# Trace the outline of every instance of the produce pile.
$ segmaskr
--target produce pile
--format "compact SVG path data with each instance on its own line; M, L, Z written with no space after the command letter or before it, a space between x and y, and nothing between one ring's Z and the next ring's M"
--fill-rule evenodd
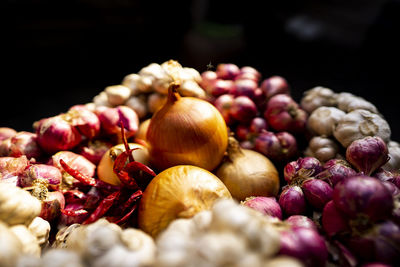
M321 87L310 88L297 102L291 95L291 85L281 76L263 77L255 68L227 63L201 73L171 60L161 64L153 63L122 79L121 84L109 86L93 98L93 102L75 105L63 113L33 122L33 131L19 131L3 126L0 130L0 266L269 266L395 266L400 264L400 144L391 138L390 126L374 105L362 97Z

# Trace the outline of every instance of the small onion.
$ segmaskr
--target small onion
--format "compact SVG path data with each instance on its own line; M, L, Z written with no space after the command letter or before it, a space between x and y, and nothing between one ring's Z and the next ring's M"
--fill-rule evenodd
M34 158L36 159L40 157L43 153L38 144L37 143L37 134L23 131L17 133L12 137L10 139L9 152L8 156L17 157L18 157L25 154L28 159Z
M68 112L62 115L64 119L77 129L80 133L90 139L94 138L100 134L100 128L101 126L100 121L96 114L83 105L75 105L70 108Z
M284 221L289 224L293 227L299 227L308 228L313 230L318 231L318 229L314 221L307 217L308 216L300 215L294 215L290 216Z
M239 96L234 99L232 106L230 110L230 115L236 120L240 122L246 123L251 121L257 114L257 107L255 104L249 97L245 96Z
M200 85L206 92L210 92L210 88L216 79L218 78L216 72L212 71L204 71L201 75L202 81L201 79Z
M216 174L226 186L235 199L242 200L252 196L277 196L279 189L279 178L277 170L271 161L261 154L255 151L240 148L236 140L232 138L229 138L228 154L227 159L217 170Z
M138 117L135 111L130 108L126 106L120 106L113 108L104 108L99 112L98 116L101 122L101 127L107 134L121 136L120 122L122 121L125 129L126 138L130 138L136 133L138 129L139 121Z
M61 192L57 191L51 191L53 192L48 192L46 198L42 200L41 199L42 207L41 212L39 216L47 221L51 222L52 221L59 217L61 213L61 209L65 209L65 200L64 196Z
M280 206L275 197L268 197L259 196L255 197L250 197L245 199L241 204L245 206L255 210L263 214L263 215L267 215L278 218L278 219L282 220L282 211Z
M235 79L236 76L239 75L240 71L239 67L237 65L230 63L226 63L224 64L218 64L217 66L216 73L218 77L219 78L227 80L231 80Z
M274 96L278 94L290 94L290 88L287 82L283 77L279 76L273 76L264 80L261 84L261 88L264 92L267 99L269 99Z
M227 148L228 138L228 132L226 124L219 111L211 104L204 100L191 97L182 97L176 92L180 84L172 83L169 89L168 99L165 105L153 115L147 133L146 139L149 145L149 152L151 160L151 164L158 169L162 170L175 165L186 164L198 166L208 170L213 170L221 161Z
M281 255L285 255L290 256L296 258L300 260L307 266L324 266L328 258L328 250L326 246L324 238L316 231L312 229L308 228L301 227L297 227L286 231L281 232L281 247L279 253Z
M257 118L253 118L253 119L250 123L250 124L249 128L250 132L255 133L260 133L264 130L267 130L268 128L268 127L267 123L265 119L260 117L255 117Z
M212 84L207 87L208 89L208 93L212 95L213 96L217 97L221 95L227 94L231 94L235 92L235 84L233 81L229 80L216 79Z
M317 179L309 179L302 183L301 187L304 193L306 199L309 204L314 208L319 211L321 211L327 202L331 200L332 198L333 190L331 186L327 183L321 180Z
M82 139L81 135L78 130L65 120L61 115L49 118L39 121L36 131L37 135L37 142L42 149L46 152L51 154L62 150L69 150L75 147L80 143Z
M299 106L290 96L283 94L279 94L272 97L268 102L267 107L264 113L264 116L270 126L274 129L278 131L285 131L299 133L304 131L305 129L307 118L307 113L299 107Z
M126 151L124 144L119 144L114 146L104 153L97 167L97 175L99 179L113 185L119 185L120 181L117 175L114 173L113 168L115 159L123 152ZM134 143L128 143L130 149L136 149L132 153L134 160L146 165L148 165L149 161L149 154L147 148L142 145Z
M11 179L16 182L18 180L13 178L16 178L23 173L25 169L30 163L29 161L25 155L24 155L20 157L0 157L0 182L7 182L7 180Z
M347 216L336 207L334 202L331 199L325 206L322 213L322 227L326 234L331 237L337 234L350 230L350 228L348 222L349 221Z
M334 159L330 160L324 164L324 168L325 170L316 175L316 178L328 181L332 186L336 185L339 181L346 179L348 177L355 176L357 173L350 165L347 161L343 160Z
M253 77L250 79L252 79L257 82L261 77L261 73L256 69L250 66L244 66L240 68L240 74L235 78L237 79L241 79L239 78L246 77L246 78Z
M337 208L340 210L352 219L356 219L360 216L367 216L368 219L373 222L379 220L388 218L392 212L393 206L393 198L390 192L378 179L362 175L350 177L337 183L333 191L333 200Z
M258 86L257 82L256 82L252 80L241 79L235 81L235 95L238 96L246 96L250 98L250 99L254 99L255 94L255 90L256 90Z
M364 138L353 141L346 149L346 159L359 171L364 174L368 176L384 165L389 159L387 147L385 143L380 137L377 136L373 137L369 136Z
M260 133L255 140L255 150L261 153L273 161L282 162L286 161L294 157L298 153L297 147L297 143L295 137L291 134L287 132L280 132L276 133L265 131Z
M281 207L285 214L289 216L293 215L297 215L304 214L306 211L306 203L304 194L302 190L299 186L286 186L281 193L279 199L279 203Z
M82 155L83 156L94 164L98 165L105 152L112 147L112 143L108 141L99 139L95 140L90 140L86 143L85 144L81 144L77 149L78 154Z
M7 127L0 127L0 141L2 141L9 138L13 136L17 133L17 131L11 128Z
M234 96L230 94L226 94L219 96L214 102L214 104L218 111L220 112L224 119L227 125L228 124L229 125L233 123L234 121L233 117L231 116L230 111L233 105L234 101Z
M32 186L35 180L39 180L39 179L47 181L50 187L57 189L62 179L62 175L59 169L53 166L44 164L34 164L27 167L24 171L19 177L19 186L24 187Z
M306 171L306 170L310 172L307 172L308 177L314 176L321 172L322 168L321 162L317 159L313 157L303 157L305 158L300 158L285 165L284 170L284 179L289 183L297 176L299 175L299 171L302 170L302 172Z

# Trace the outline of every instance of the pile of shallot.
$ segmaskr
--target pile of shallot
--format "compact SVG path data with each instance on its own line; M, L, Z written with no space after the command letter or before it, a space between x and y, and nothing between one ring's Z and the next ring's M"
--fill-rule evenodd
M263 79L260 72L251 66L240 67L232 63L219 64L215 69L202 72L182 66L172 59L161 64L153 63L132 74L126 75L119 85L110 86L93 98L93 102L75 105L60 114L33 122L33 131L20 131L0 126L0 266L51 266L58 265L89 266L253 266L257 267L292 266L400 266L400 145L391 139L390 127L374 105L363 98L346 92L338 93L323 87L315 87L305 92L303 98L297 102L292 98L290 85L283 77L273 76Z

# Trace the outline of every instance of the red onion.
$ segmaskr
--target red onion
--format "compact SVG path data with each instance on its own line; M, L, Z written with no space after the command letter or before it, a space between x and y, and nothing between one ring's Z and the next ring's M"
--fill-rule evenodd
M230 113L230 111L233 105L234 100L234 96L230 94L227 94L219 96L216 100L215 99L214 105L219 111L223 117L227 125L228 124L229 125L233 123L234 121Z
M251 120L249 128L250 132L254 133L258 133L257 134L268 129L268 127L267 123L265 119L260 117L256 117Z
M216 79L212 84L208 86L208 90L207 92L213 96L217 97L221 95L228 94L233 94L235 91L235 84L233 81L229 80Z
M18 132L14 130L14 129L6 127L0 127L0 141L2 141L9 138L13 136Z
M34 181L39 179L47 181L50 187L57 189L60 184L62 179L62 175L59 169L53 166L48 165L44 164L34 164L27 167L24 171L19 177L19 186L24 187L32 186Z
M88 109L88 108L82 105L76 105L71 107L67 113L63 115L65 119L71 123L80 133L90 139L92 139L99 135L101 126L100 121L96 114Z
M18 176L22 174L27 166L28 166L30 162L29 161L25 155L23 155L23 156L15 158L16 157L0 157L0 182L4 182L11 183L17 185L18 185Z
M265 109L267 102L264 92L259 88L256 88L254 91L254 96L252 100L253 100L260 112L263 112Z
M307 118L307 113L299 107L299 106L290 96L283 94L279 94L272 97L269 101L266 109L264 113L264 116L270 126L274 129L278 131L287 131L297 133L303 132L305 129Z
M290 159L296 155L298 151L297 150L297 144L296 140L292 134L285 132L280 132L276 134L268 131L263 131L255 140L255 150L263 154L270 159L274 161L286 161Z
M257 114L257 108L253 101L249 98L246 96L239 96L234 99L233 104L230 110L230 115L236 120L240 122L246 123L251 121Z
M386 221L377 225L365 233L360 236L354 236L349 240L348 245L351 251L357 256L361 259L366 262L381 262L387 264L392 264L398 266L400 259L400 227L394 223L390 221Z
M264 92L267 99L269 99L274 96L280 94L290 94L290 88L287 82L283 77L279 76L273 76L269 78L264 80L261 84L261 88Z
M100 161L103 156L113 145L113 143L103 140L97 139L99 140L91 140L84 144L82 144L78 147L77 152L93 163L93 164L98 165Z
M255 90L258 88L258 84L255 81L251 80L240 79L235 81L235 95L238 96L246 96L250 98L250 99L254 99L255 94Z
M105 108L98 111L98 116L101 122L101 127L107 134L112 135L116 135L120 137L121 134L120 123L122 120L125 130L125 134L127 139L135 135L138 129L139 123L139 119L135 111L130 108L126 106L119 106L114 108Z
M388 181L392 183L398 187L400 190L400 173L398 172L391 171L387 171L383 169L379 169L374 175L374 177L375 177L382 181Z
M389 181L381 181L383 185L387 188L392 195L394 197L400 193L400 190L396 185Z
M282 212L281 208L275 198L276 197L268 197L259 196L255 197L250 197L245 199L241 204L257 211L263 214L263 215L267 215L278 218L278 219L282 220Z
M333 200L337 208L343 212L352 219L357 219L361 216L364 217L366 216L368 220L372 222L388 218L392 212L393 206L393 197L389 191L378 179L362 175L350 177L337 183L333 191Z
M346 153L346 159L359 171L364 174L368 176L385 164L389 159L388 153L388 149L385 142L381 138L377 136L373 137L369 136L364 138L353 141L347 148Z
M65 201L64 197L62 193L58 191L47 192L47 197L43 200L41 200L42 206L41 212L39 216L44 219L50 222L59 217L60 215L61 209L64 209L65 205Z
M242 141L247 140L250 133L249 127L247 125L239 124L236 128L235 133L235 137L240 141Z
M324 164L324 168L325 170L319 173L319 174L315 177L319 179L328 181L332 186L336 185L339 181L346 179L348 177L355 176L357 173L350 165L347 161L343 160L334 159L330 160Z
M360 267L391 267L391 266L386 264L374 262L375 263L369 263L361 265Z
M331 200L332 196L333 190L329 184L321 180L317 179L309 179L302 183L301 187L308 203L314 208L319 211L321 211L327 202Z
M200 83L200 86L207 92L209 92L210 88L210 87L214 82L217 78L217 76L216 72L212 71L204 71L201 75L202 79Z
M258 82L261 77L261 75L259 71L252 67L248 66L243 66L245 67L240 68L240 72L238 76L237 75L236 80L241 79L250 79L256 81L254 82Z
M284 179L290 184L293 179L293 178L300 175L299 170L300 171L301 169L303 173L301 175L306 175L308 176L303 178L311 177L316 175L322 170L322 166L320 161L317 159L313 157L303 157L305 158L300 158L285 165L284 170Z
M339 233L340 233L351 230L348 224L348 219L346 215L337 208L336 208L335 204L332 200L327 203L323 209L322 216L322 227L326 234L331 237Z
M7 156L18 157L22 155L26 155L28 159L35 158L35 159L39 158L42 154L42 152L40 148L37 143L37 134L29 132L21 131L14 135L10 140L9 155Z
M284 255L290 256L296 258L300 260L307 266L325 266L328 258L328 251L325 242L324 238L316 231L312 229L308 228L300 227L296 227L289 230L285 231L281 233L281 246L279 254Z
M245 141L240 142L240 147L246 149L253 150L255 149L255 145L254 142L253 142L249 140L245 140Z
M240 71L239 67L237 65L229 63L224 63L226 64L218 64L217 67L216 71L218 78L227 80L231 80L235 79L236 76L239 75Z
M307 217L302 215L291 215L293 216L289 216L285 221L285 222L290 224L293 227L299 227L308 228L313 230L318 231L318 229L314 221Z
M59 115L59 116L52 117L39 121L36 131L37 135L37 142L42 149L46 152L50 154L63 150L69 150L77 146L81 141L81 136L77 129L72 126Z
M298 186L288 186L284 187L282 192L280 195L279 199L279 203L284 213L289 216L292 215L297 215L304 214L306 211L306 204L304 195L302 189Z

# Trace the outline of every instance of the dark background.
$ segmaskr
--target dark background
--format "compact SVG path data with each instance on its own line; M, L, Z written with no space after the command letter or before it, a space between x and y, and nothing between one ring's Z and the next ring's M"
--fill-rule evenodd
M210 62L215 66L219 63L232 62L240 66L249 65L259 69L264 78L274 75L286 77L292 88L293 97L299 101L303 92L315 86L326 86L337 92L348 91L363 97L375 104L388 121L392 129L392 139L400 142L400 119L398 89L399 52L400 0L335 0L227 1L195 0L189 1L68 0L50 1L40 0L22 1L3 0L0 4L3 19L1 88L0 125L30 131L34 121L63 112L75 104L90 102L93 97L107 86L120 83L125 75L138 72L141 68L153 62L161 63L169 59L178 60L182 65L195 68L202 73ZM262 6L261 2L277 2Z

